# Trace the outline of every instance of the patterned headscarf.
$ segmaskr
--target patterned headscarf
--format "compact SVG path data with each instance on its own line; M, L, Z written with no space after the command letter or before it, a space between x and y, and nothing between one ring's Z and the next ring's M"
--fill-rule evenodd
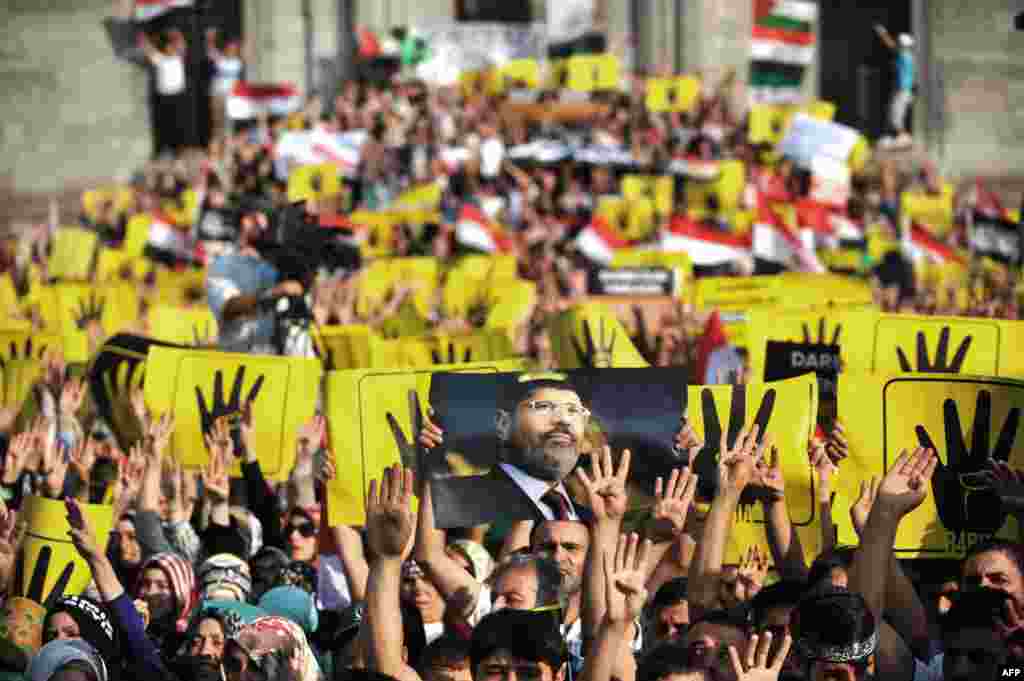
M215 607L207 607L203 605L194 612L183 640L182 645L178 652L178 656L188 655L193 642L198 634L200 623L207 619L214 619L220 623L223 633L225 642L237 639L244 626L243 617L236 611Z
M155 567L161 568L168 577L175 600L176 609L176 627L179 633L184 632L187 628L191 612L194 606L195 576L192 565L179 555L168 552L155 554L144 563L138 574L139 582L147 569ZM138 593L140 585L137 581L134 592Z
M251 664L255 665L261 670L268 681L319 681L321 670L301 628L293 622L283 617L276 616L260 617L244 627L234 642L248 655ZM291 661L293 657L297 657L297 671L293 672Z

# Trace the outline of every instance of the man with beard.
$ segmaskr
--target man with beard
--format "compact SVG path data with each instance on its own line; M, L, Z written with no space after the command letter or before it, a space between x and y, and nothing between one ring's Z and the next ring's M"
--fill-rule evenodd
M580 447L590 414L577 390L568 382L551 378L533 379L524 375L507 390L496 416L496 433L500 444L499 463L487 476L452 477L431 486L437 507L458 508L462 526L481 525L491 521L496 508L506 520L577 521L589 519L585 508L575 505L563 482L575 468L580 455ZM433 449L442 442L443 433L436 425L427 423L419 437L420 444Z

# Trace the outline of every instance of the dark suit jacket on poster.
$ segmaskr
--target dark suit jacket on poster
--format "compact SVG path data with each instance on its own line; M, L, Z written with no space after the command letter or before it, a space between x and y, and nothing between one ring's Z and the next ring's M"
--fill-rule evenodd
M535 502L527 493L499 464L485 475L438 478L432 480L432 492L437 526L441 529L460 527L472 527L502 521L530 520L540 522L551 518L551 511ZM563 491L579 520L587 523L592 515L588 509L577 504L563 487Z

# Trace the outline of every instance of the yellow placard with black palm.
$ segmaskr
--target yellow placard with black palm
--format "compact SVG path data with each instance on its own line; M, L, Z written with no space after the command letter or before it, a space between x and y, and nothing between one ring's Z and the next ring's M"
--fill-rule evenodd
M99 324L103 337L131 328L136 323L138 312L138 301L135 287L126 281L100 285L65 283L54 285L60 333L63 339L64 355L67 362L86 363L90 358L89 335L90 324Z
M582 303L551 318L548 328L553 353L559 364L558 369L593 368L642 368L650 366L633 344L627 332L615 314L607 307L598 303Z
M28 598L47 607L51 606L64 595L81 594L93 580L90 568L71 542L65 505L62 501L33 496L26 499L18 518L26 523L26 532L23 547L17 566L12 595ZM113 506L78 503L80 510L89 523L96 537L107 537L113 526Z
M262 470L269 479L286 479L294 462L297 429L314 415L322 372L320 362L315 359L278 357L159 347L152 347L146 362L145 399L153 412L172 412L176 420L171 446L175 457L187 468L200 468L207 465L209 458L203 437L217 418L227 417L233 420L233 435L238 443L242 410L247 401L253 404L254 441ZM239 468L236 464L234 474L238 476Z
M878 318L875 331L872 370L879 373L947 373L998 376L1002 342L1001 325L995 321L964 318L885 314Z
M1024 463L1024 436L1020 431L1020 416L1024 401L1024 383L1001 378L926 374L889 375L861 375L844 377L839 386L841 413L850 447L850 458L843 463L844 475L839 476L840 492L850 499L856 499L861 481L883 476L902 451L922 446L936 450L940 463L933 476L925 502L901 521L894 546L900 558L961 558L969 545L996 535L1016 537L1016 528L1004 509L989 476L992 461L1006 463L1018 470ZM840 528L840 541L856 543L856 536L842 511L833 514Z
M759 428L758 443L767 435L778 450L786 491L785 497L791 519L798 531L808 561L820 552L820 526L813 491L813 478L808 455L808 444L815 431L818 406L818 382L812 374L782 381L741 385L688 386L686 418L706 443L690 467L700 477L697 498L709 500L717 493L717 468L723 434L728 447L732 447L743 429L756 424ZM745 492L731 533L726 555L727 562L736 562L749 546L767 547L762 509L755 495Z
M655 113L691 111L696 103L700 93L701 81L695 76L679 76L677 77L648 79L646 83L646 94L645 103L648 110Z
M747 346L752 375L756 378L764 376L766 361L766 345L768 341L776 341L823 345L839 345L844 368L848 371L863 371L870 370L875 323L880 313L870 307L833 306L814 309L796 308L759 307L749 311L747 319Z
M153 305L149 311L148 322L148 332L152 337L172 343L199 348L216 346L219 331L217 321L209 307L204 305L187 307L166 305Z
M620 63L618 58L611 54L601 54L599 55L580 55L570 57L567 61L567 88L577 92L589 92L615 90L620 86Z
M414 442L418 434L415 422L417 408L422 415L430 386L430 377L433 373L447 371L493 373L522 371L526 368L521 360L499 361L437 366L413 370L399 369L379 369L329 372L325 384L325 399L331 444L339 470L328 486L328 521L332 526L337 524L360 525L365 523L364 493L370 480L379 478L386 467L399 463L417 469L419 461ZM411 401L410 392L415 393Z
M53 249L48 262L48 269L50 276L58 280L83 281L88 280L93 270L94 262L99 244L98 235L95 231L72 227L61 227L55 231L53 241Z

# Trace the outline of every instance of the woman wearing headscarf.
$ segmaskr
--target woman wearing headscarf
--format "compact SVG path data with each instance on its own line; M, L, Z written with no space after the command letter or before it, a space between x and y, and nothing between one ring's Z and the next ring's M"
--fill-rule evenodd
M61 599L49 610L43 623L43 644L49 643L55 640L83 639L92 646L105 662L110 679L120 678L119 670L123 659L118 647L117 631L105 605L81 596L68 596Z
M61 678L74 678L84 681L108 681L109 678L106 665L98 651L82 639L57 639L43 646L31 661L25 675L26 681L49 681L55 678L59 672L66 672ZM73 670L80 673L73 677L66 673Z
M199 588L199 597L200 601L215 600L234 600L242 602L248 602L252 589L252 581L248 564L240 558L232 554L217 554L204 561L197 570L197 580Z
M224 660L226 675L229 681L256 676L252 673L242 676L248 671L258 671L259 675L267 681L321 681L320 668L300 627L284 617L267 616L256 620L243 628L238 637L229 643Z
M184 638L184 643L171 662L172 670L182 679L193 681L222 681L222 663L226 645L238 636L243 627L243 620L238 612L227 609L211 607L203 607L194 615Z
M159 553L143 563L135 590L135 597L144 602L149 614L147 632L165 653L176 650L179 646L181 636L186 629L194 603L195 578L192 566L179 555L172 553Z

